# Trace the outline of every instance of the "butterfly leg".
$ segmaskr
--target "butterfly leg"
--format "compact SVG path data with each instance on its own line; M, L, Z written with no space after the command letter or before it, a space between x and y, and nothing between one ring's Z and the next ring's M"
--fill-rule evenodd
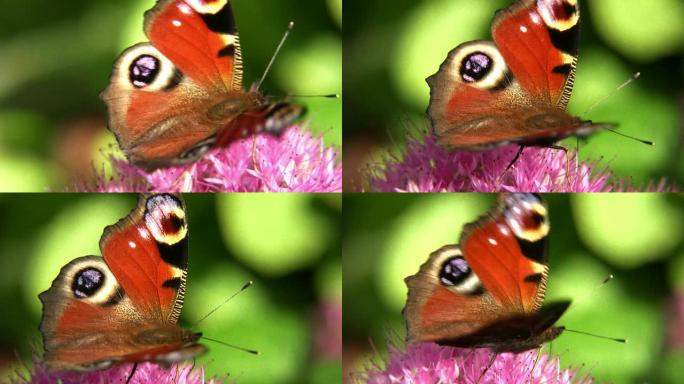
M568 156L568 149L562 146L556 145L549 145L548 148L553 149L560 150L564 152L565 153L566 161L566 175L565 179L566 183L570 183L570 160ZM579 140L578 142L578 147L579 145Z
M525 147L524 145L520 145L519 149L514 157L509 163L499 177L497 181L498 186L499 185L503 182L503 178L506 174L511 168L518 160L522 154Z
M129 384L133 377L133 376L137 369L138 365L137 361L136 363L134 363L133 367L130 374L129 375L126 381L126 384Z
M518 152L516 154L509 164L508 164L503 173L504 174L508 172L514 164L518 161L522 154L525 147L524 145L520 145Z
M491 353L492 353L489 361L487 365L479 377L476 383L476 384L480 384L486 374L489 370L493 364L497 356L497 353L492 351Z
M528 379L527 383L533 384L534 374L534 372L541 356L541 348L537 348L536 354L534 362L530 370Z

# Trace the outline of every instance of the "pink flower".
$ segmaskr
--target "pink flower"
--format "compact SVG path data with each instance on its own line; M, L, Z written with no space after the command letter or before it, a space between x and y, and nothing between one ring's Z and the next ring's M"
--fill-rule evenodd
M59 382L66 384L92 384L125 383L132 371L133 364L123 364L105 370L81 373L77 372L48 373L40 361L34 361L34 371L30 378L19 378L11 382L15 384L51 384ZM170 384L182 383L187 384L218 384L222 382L215 379L206 379L202 368L193 367L191 363L173 364L168 369L152 363L142 363L138 365L129 384L142 384L147 383Z
M492 352L486 349L470 349L443 347L433 343L410 344L404 353L395 346L390 344L389 359L384 368L374 367L367 372L367 384L409 384L456 383L473 384L477 383L486 384L535 383L561 384L580 383L591 383L591 379L586 376L580 377L577 371L566 369L561 369L559 359L533 350L520 353L499 353L489 368Z
M625 188L623 182L612 186L609 182L611 172L605 167L596 170L597 165L578 161L576 152L570 149L566 151L550 148L526 147L517 161L507 171L506 169L519 150L519 145L514 144L484 151L465 151L447 150L439 146L434 135L426 134L423 138L409 137L407 145L406 154L402 156L390 156L385 163L371 170L370 186L372 190L383 192L453 192L462 191L485 192L505 191L514 192L601 192ZM662 181L659 185L649 185L646 189L664 190L668 189Z
M666 320L667 318L667 335L666 342L668 349L676 351L677 350L684 350L684 292L682 292L674 295L670 300L668 304Z
M341 299L331 299L321 303L314 314L313 319L313 350L316 357L333 360L342 358L342 318L343 308Z
M549 192L587 192L602 191L606 189L609 172L604 169L592 176L592 165L576 162L576 154L572 151L565 152L557 149L529 147L525 149L520 157L509 170L505 170L519 150L519 145L511 145L484 151L457 151L447 150L439 146L434 135L428 134L421 138L412 137L408 140L406 153L402 159L395 157L389 158L380 169L376 170L371 178L371 187L378 191L414 192L461 191L490 192L494 191Z
M80 186L75 189L82 191L113 192L143 192L147 191L166 192L339 192L342 188L342 169L336 158L336 151L332 148L325 148L322 138L314 138L311 133L296 126L292 126L279 138L267 135L258 135L237 141L226 148L222 148L211 151L193 164L166 168L148 172L119 158L112 158L112 163L118 176L109 181L99 180L95 186Z

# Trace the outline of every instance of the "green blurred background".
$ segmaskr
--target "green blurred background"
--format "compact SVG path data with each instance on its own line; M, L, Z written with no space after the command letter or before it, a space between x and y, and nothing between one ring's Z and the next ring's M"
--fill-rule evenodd
M684 305L684 194L578 194L574 195L545 195L549 205L551 225L550 240L550 272L546 300L569 298L574 302L558 323L570 328L607 336L626 338L630 341L625 344L569 333L563 334L552 343L553 354L560 354L562 367L581 367L599 382L681 383L684 372L684 310L680 310L679 318L666 313L673 297L679 295L681 309ZM495 202L495 196L487 194L410 195L396 194L344 195L343 238L344 307L343 322L344 341L343 346L345 379L353 372L362 371L372 355L377 362L379 358L372 345L384 356L387 351L387 335L405 336L405 322L400 314L406 299L405 277L416 273L432 251L444 245L458 243L462 226L483 214ZM603 279L612 273L615 278L597 290ZM666 322L672 323L671 335L666 332Z
M654 141L656 145L652 147L606 132L595 134L581 148L581 158L609 162L615 174L637 185L666 176L680 185L684 184L684 163L681 155L684 148L684 79L684 3L680 0L581 0L582 13L579 63L576 81L569 109L570 114L581 115L596 101L609 94L636 72L641 72L640 79L603 102L583 118L619 123L619 132ZM344 36L344 90L345 191L362 189L367 162L378 162L381 154L402 148L408 134L427 130L428 124L425 113L429 98L429 89L424 79L436 72L450 50L463 42L476 39L491 39L490 25L494 12L511 4L511 0L369 0L346 2L344 10L347 15ZM574 149L575 138L566 140L563 144Z
M127 47L137 42L147 40L143 33L143 12L154 5L154 0L81 0L59 1L39 0L17 1L2 0L0 16L0 191L31 191L62 190L76 179L83 180L92 177L93 167L100 171L106 166L99 150L116 141L106 128L106 108L98 95L106 86L116 57ZM260 78L289 22L294 21L295 27L262 88L267 94L281 98L288 94L311 95L341 93L342 59L341 26L342 0L270 0L240 1L233 4L241 39L244 63L244 86L248 87ZM294 100L308 106L312 131L324 135L326 143L341 149L342 133L342 100L306 97Z
M250 280L255 281L253 286L239 295L203 322L198 329L208 337L260 351L261 355L255 356L206 341L209 352L196 362L207 366L207 374L226 376L241 383L327 383L339 381L341 373L341 290L342 286L340 225L341 195L285 194L276 195L256 194L207 195L185 195L189 225L189 269L185 302L180 323L186 326L194 323ZM42 307L36 295L48 288L62 266L74 258L89 254L100 255L98 243L104 227L114 223L135 207L137 197L133 195L57 194L0 194L0 229L0 306L6 310L0 320L0 372L4 378L12 371L21 368L15 352L28 364L31 359L31 351L40 350L40 334L38 330Z

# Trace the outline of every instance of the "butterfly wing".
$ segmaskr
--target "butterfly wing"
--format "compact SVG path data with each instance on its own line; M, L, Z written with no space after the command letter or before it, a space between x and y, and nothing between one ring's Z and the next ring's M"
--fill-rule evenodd
M138 44L124 51L117 60L108 86L101 95L109 109L109 126L127 156L133 163L150 168L193 161L203 153L195 146L217 133L229 121L244 112L257 107L264 102L259 94L243 92L241 87L242 77L241 52L231 6L227 0L208 2L200 0L162 0L145 15L145 31L151 42Z
M578 54L579 39L580 15L578 0L522 0L496 13L492 26L492 36L508 67L519 84L535 102L555 106L564 110L570 97L574 80Z
M462 44L451 51L437 73L427 79L431 90L428 111L435 132L440 138L440 143L449 148L481 148L516 142L532 145L548 145L560 139L573 135L584 135L608 125L595 125L570 116L564 111L571 94L577 59L579 31L579 6L576 0L519 0L511 6L497 13L492 24L493 41L474 41Z
M532 337L531 346L536 345L547 336L543 335L565 310L570 303L565 302L548 310L540 308L543 301L548 269L546 238L549 230L548 213L543 201L537 196L529 194L501 195L496 208L473 223L466 225L461 236L460 246L447 246L433 253L417 274L406 279L409 291L405 315L407 321L409 341L434 341L445 344L460 346L501 346L505 349L515 349Z
M100 247L104 257L89 256L75 259L64 267L49 289L39 296L44 306L41 328L44 339L46 366L51 370L89 370L103 368L119 362L134 361L152 361L164 363L185 359L204 352L205 348L197 343L198 335L176 326L183 301L187 263L187 228L182 199L172 195L142 196L135 210L116 224L107 228L100 242Z
M548 247L547 236L550 228L547 208L539 196L531 194L509 194L500 196L495 210L486 214L475 222L465 226L462 234L460 243L466 260L499 305L517 313L527 313L539 310L543 301L548 271Z
M184 203L178 196L167 194L160 195L141 196L138 205L135 210L115 224L106 228L100 243L100 247L105 261L136 308L154 322L175 324L180 314L185 290L188 257L187 242L187 226Z
M198 142L210 135L218 129L219 124L208 119L206 111L197 107L211 102L212 96L196 83L193 79L186 76L165 56L149 43L140 43L124 51L117 60L108 86L102 94L103 100L107 103L109 110L109 127L116 136L121 148L132 162L142 165L155 162L169 162L187 149L194 143Z
M405 279L408 289L407 303L403 312L407 325L407 339L412 342L421 341L439 341L452 336L466 335L472 333L480 324L492 322L500 317L500 312L505 309L497 304L490 293L484 291L482 283L477 276L467 264L459 247L455 245L447 245L432 253L427 262L421 266L418 273ZM458 281L452 281L444 276L443 271L460 271Z
M217 89L222 92L242 89L242 64L240 44L232 8L228 0L209 1L205 0L162 0L150 11L145 14L145 31L151 42L160 52L174 63L181 72L191 77L194 81L205 89Z
M287 103L271 103L257 91L245 92L242 88L242 64L240 44L232 8L228 0L209 1L203 0L161 0L145 15L145 32L151 42L136 45L123 52L117 60L109 85L102 95L109 108L109 128L115 135L121 147L131 162L149 169L194 161L212 147L225 146L237 139L261 132L278 135L304 113L303 107ZM280 113L270 113L277 106Z

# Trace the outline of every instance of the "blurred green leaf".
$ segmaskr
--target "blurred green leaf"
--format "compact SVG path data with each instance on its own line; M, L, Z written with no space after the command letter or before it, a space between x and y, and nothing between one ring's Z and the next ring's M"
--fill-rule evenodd
M317 270L315 277L316 283L316 289L319 297L324 300L327 298L340 299L342 298L342 282L343 280L342 267L337 259L325 264Z
M323 384L336 383L340 382L340 378L342 377L342 371L340 363L334 362L329 361L325 362L318 363L314 366L310 383L315 384Z
M684 292L684 252L680 252L670 263L669 273L669 277L671 285L680 291Z
M23 152L30 148L40 151L46 151L49 147L43 139L44 132L50 128L49 121L43 116L37 113L25 110L11 110L0 110L0 146L5 147L14 151L19 151Z
M312 95L340 93L342 89L342 45L340 39L333 35L319 35L305 45L297 47L297 50L289 50L283 53L281 65L277 66L275 70L275 75L280 83L291 93L298 95Z
M48 189L52 182L51 173L54 171L50 168L46 168L46 165L38 159L30 156L11 154L0 155L0 192L22 192L44 191Z
M641 83L651 79L655 73L641 73L641 78L615 94L617 87L633 75L617 58L604 51L593 49L585 49L580 56L574 93L569 108L569 112L594 121L617 123L617 132L655 142L653 147L604 131L591 136L580 148L581 157L591 160L605 159L616 175L631 177L630 181L638 185L644 185L649 181L658 181L635 176L652 174L666 167L672 153L677 151L677 132L674 128L677 124L677 108L674 101L644 88ZM572 137L566 141L568 147L575 147L576 139ZM584 113L599 100L603 100L588 114Z
M343 13L342 0L328 0L327 3L328 3L328 7L333 18L337 24L341 29L342 25L342 17Z
M684 3L680 0L653 0L646 2L639 0L602 0L586 2L591 8L595 27L607 42L624 54L632 58L643 62L653 60L666 55L680 53L684 45Z
M656 303L625 294L623 284L627 284L618 277L598 290L594 289L610 272L583 253L564 254L563 268L552 269L548 285L547 303L559 299L572 299L573 303L564 316L560 319L559 324L571 329L609 337L626 338L628 343L624 344L598 338L566 332L552 342L553 351L560 351L563 365L577 367L582 365L592 367L589 373L596 378L600 377L611 382L631 382L634 377L643 377L654 363L662 340L663 331L662 316Z
M631 268L662 259L681 242L682 226L684 222L680 212L672 209L658 194L636 194L622 193L620 194L583 194L573 195L573 216L577 224L577 230L580 236L597 255L615 265L626 268Z
M308 118L314 131L325 135L325 144L341 147L342 143L342 100L316 97L308 97L332 94L340 94L342 89L342 48L340 39L331 35L320 35L306 45L284 52L280 61L287 65L279 65L274 69L275 75L282 86L288 93L300 96L306 96L306 98L293 98L296 102L306 104L309 112Z
M91 58L114 49L116 42L109 38L113 30L117 30L116 25L117 19L121 18L122 8L110 3L105 4L99 3L89 9L89 13L76 23L66 23L59 25L51 25L38 29L32 33L19 35L12 39L0 42L0 49L3 53L0 57L0 72L12 76L0 76L0 99L4 99L18 88L38 78L53 75L58 71L82 63L86 54ZM72 44L76 39L79 44Z
M218 196L218 211L222 234L227 247L235 252L236 258L262 273L273 276L282 275L312 264L320 255L332 234L332 225L314 211L311 206L311 194L232 194Z
M256 356L206 340L202 342L211 349L209 353L198 360L207 366L207 372L213 375L224 375L228 374L232 377L239 377L241 382L255 383L292 382L304 365L305 357L309 347L309 334L305 320L301 314L270 301L263 283L256 279L254 285L234 298L219 310L215 312L198 326L205 336L240 347L259 350L260 355ZM189 281L193 288L188 288L187 307L184 312L186 317L191 319L191 325L239 289L251 277L234 265L223 263L216 263L209 274Z
M661 360L659 366L661 374L661 382L665 384L674 384L681 383L682 375L682 367L684 367L684 351L680 351L678 352L673 352L666 355L664 359Z

